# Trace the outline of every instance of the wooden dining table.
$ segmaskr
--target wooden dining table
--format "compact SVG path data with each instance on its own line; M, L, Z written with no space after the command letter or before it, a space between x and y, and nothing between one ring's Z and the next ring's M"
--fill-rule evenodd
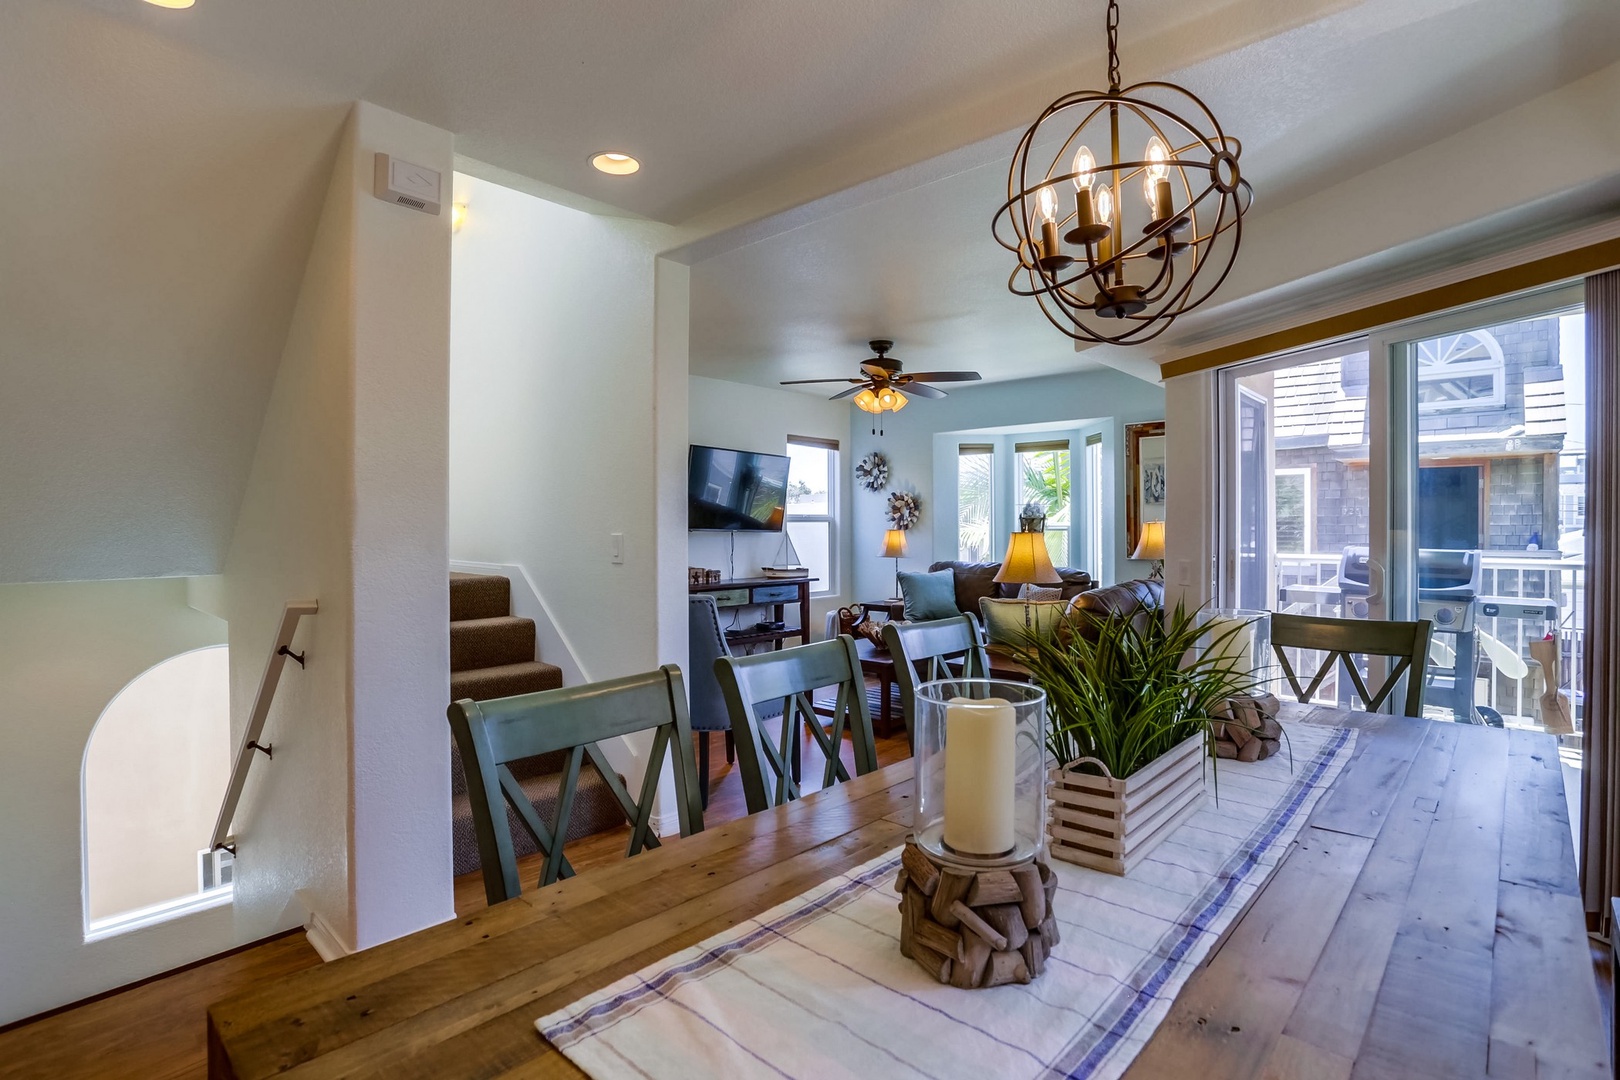
M1549 735L1289 705L1284 719L1360 728L1354 756L1318 804L1277 871L1179 994L1172 1009L1125 1075L1130 1078L1293 1078L1608 1077L1608 1052L1576 873L1557 745ZM582 1074L538 1034L533 1021L644 966L723 931L903 842L911 821L911 765L903 762L764 813L732 822L346 958L269 983L218 1002L208 1010L209 1076L245 1080L273 1077L576 1077Z

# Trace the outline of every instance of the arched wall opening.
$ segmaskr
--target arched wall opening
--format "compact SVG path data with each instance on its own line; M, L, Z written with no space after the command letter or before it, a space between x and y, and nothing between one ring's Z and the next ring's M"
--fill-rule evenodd
M229 775L230 748L228 647L220 644L180 654L151 667L121 690L99 717L85 750L82 781L85 928L87 939L123 931L229 900L229 885L219 881L218 867L204 854Z

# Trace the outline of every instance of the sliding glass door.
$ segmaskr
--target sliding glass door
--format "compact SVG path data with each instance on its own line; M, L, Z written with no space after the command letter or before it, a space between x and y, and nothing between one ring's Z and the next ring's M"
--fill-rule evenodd
M1582 698L1578 681L1584 638L1584 325L1578 291L1520 298L1450 316L1388 328L1366 338L1228 369L1221 379L1223 605L1359 619L1429 619L1434 633L1424 673L1424 712L1432 719L1553 731L1578 748ZM1349 688L1328 683L1320 700L1350 702ZM1297 658L1314 671L1314 656Z

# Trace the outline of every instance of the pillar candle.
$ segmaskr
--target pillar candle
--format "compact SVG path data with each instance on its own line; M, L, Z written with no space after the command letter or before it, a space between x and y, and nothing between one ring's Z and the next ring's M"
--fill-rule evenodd
M1254 626L1251 620L1221 616L1212 616L1206 626L1211 644L1208 655L1214 658L1233 661L1232 667L1236 673L1247 676L1256 671L1253 657L1254 635ZM1217 640L1237 626L1242 626L1227 639L1215 645Z
M945 718L945 777L943 841L949 848L966 854L999 855L1015 848L1014 812L1015 806L1015 712L1011 704L1003 698L970 699L958 697L948 702Z

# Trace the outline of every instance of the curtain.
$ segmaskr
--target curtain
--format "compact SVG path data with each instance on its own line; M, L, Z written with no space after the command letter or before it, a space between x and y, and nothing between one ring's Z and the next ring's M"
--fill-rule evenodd
M1609 934L1609 898L1620 896L1620 748L1614 713L1620 697L1620 609L1614 586L1620 579L1620 441L1613 436L1620 430L1620 271L1612 271L1586 279L1586 348L1587 384L1586 475L1587 494L1585 530L1587 640L1585 656L1584 761L1582 775L1580 875L1589 927Z

